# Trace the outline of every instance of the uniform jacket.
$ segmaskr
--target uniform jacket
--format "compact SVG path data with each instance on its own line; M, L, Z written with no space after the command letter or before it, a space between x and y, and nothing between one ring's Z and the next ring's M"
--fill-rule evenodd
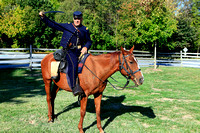
M63 32L62 38L60 44L63 48L70 47L72 48L73 47L77 45L81 45L81 49L83 47L87 47L87 49L91 49L90 48L92 44L92 40L91 42L89 31L85 26L81 25L80 26L75 28L76 27L72 24L74 23L58 23L51 20L48 17L44 16L41 20L50 27ZM79 40L77 44L77 37L78 35Z

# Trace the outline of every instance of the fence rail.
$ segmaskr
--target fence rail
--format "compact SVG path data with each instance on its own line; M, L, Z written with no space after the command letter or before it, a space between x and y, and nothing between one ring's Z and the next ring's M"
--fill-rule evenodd
M41 61L48 53L56 51L58 49L35 48L0 48L0 68L16 68L23 67L32 69L40 68L40 63ZM200 53L189 53L178 52L174 53L157 53L157 57L156 62L157 66L161 65L168 66L189 67L193 67L200 68ZM153 66L154 62L154 55L153 53L148 51L144 51L134 50L134 54L135 56L138 60L140 66ZM115 50L89 50L89 52L95 55L101 54L104 53L108 53L115 52Z

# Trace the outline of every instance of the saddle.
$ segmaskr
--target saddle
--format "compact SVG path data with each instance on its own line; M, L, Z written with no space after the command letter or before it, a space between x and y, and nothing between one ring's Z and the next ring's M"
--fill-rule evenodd
M66 69L67 63L66 59L65 61L64 58L65 60L66 51L64 50L58 49L60 50L58 50L53 53L54 58L57 62L61 62L59 64L59 70L63 70L65 67Z
M65 59L64 61L65 57L66 54L64 50L58 50L53 53L54 59L57 61L52 61L51 64L51 75L52 79L56 79L58 76L58 72L65 73L67 74L66 67L68 67L68 65L66 64L68 64L66 60ZM79 59L78 70L78 74L81 73L85 62L87 58L90 54L86 54L82 55Z

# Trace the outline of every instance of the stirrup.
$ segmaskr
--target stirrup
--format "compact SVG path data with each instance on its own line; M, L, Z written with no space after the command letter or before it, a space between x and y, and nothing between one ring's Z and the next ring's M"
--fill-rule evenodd
M78 96L78 105L80 105L80 102L85 95L86 97L85 93L82 93L82 94Z
M80 107L80 102L82 98L82 95L79 95L78 98L78 104Z
M51 79L54 80L58 79L58 75L56 76L52 76Z

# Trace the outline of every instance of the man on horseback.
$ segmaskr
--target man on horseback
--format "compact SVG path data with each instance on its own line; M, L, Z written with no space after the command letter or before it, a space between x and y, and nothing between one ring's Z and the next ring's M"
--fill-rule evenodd
M41 11L39 14L43 22L50 27L63 32L62 38L60 44L65 52L66 56L65 57L65 61L66 59L68 64L67 75L68 75L67 78L68 83L71 88L74 95L74 96L82 94L83 92L78 83L77 84L77 80L78 72L77 74L78 68L78 60L79 56L87 53L87 52L90 48L92 44L92 42L90 38L89 29L82 25L82 19L83 21L82 14L80 11L75 11L73 14L73 23L58 23L49 19L46 15L45 17L45 13Z

